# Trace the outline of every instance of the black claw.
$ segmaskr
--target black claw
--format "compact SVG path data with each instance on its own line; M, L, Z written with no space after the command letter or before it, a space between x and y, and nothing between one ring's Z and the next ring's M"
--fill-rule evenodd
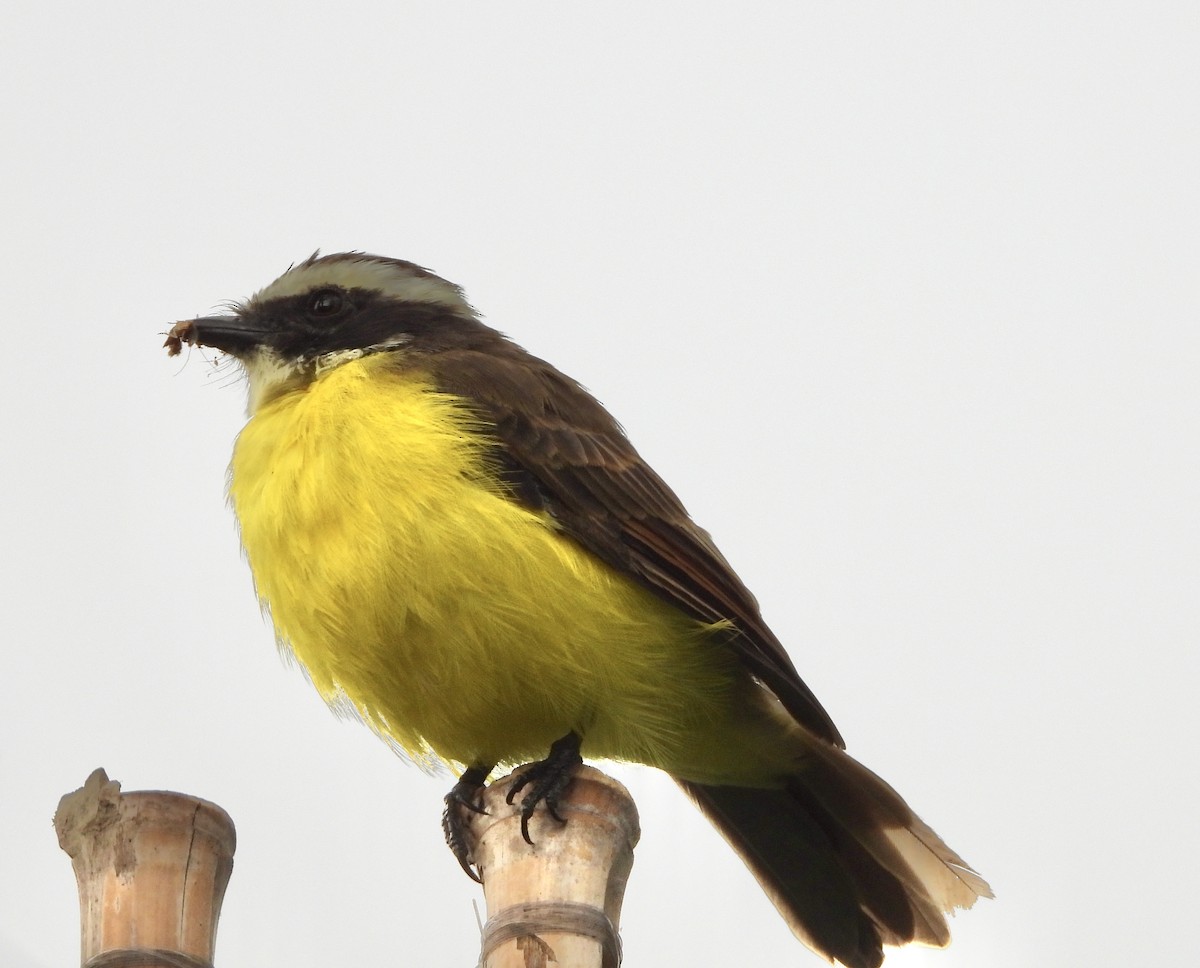
M451 790L444 798L445 805L442 817L442 824L445 840L464 872L477 883L483 883L473 867L465 834L466 824L463 809L478 814L487 814L478 797L491 768L469 767L462 775Z
M530 790L521 801L521 831L523 839L532 846L533 842L529 834L528 825L539 803L544 803L547 812L561 825L566 822L558 812L560 797L566 789L576 768L583 763L580 753L582 739L577 733L572 732L553 743L546 758L531 765L511 786L506 796L506 802L512 804L517 794L528 786Z

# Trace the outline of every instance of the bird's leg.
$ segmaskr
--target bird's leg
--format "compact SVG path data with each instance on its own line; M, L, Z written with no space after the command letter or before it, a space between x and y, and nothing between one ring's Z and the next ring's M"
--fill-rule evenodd
M573 731L552 744L547 758L530 765L513 783L506 796L506 802L511 804L518 793L528 786L530 791L521 800L521 831L523 839L532 846L528 824L539 802L543 802L551 816L560 823L566 823L557 811L560 796L565 790L575 770L583 761L580 753L582 737Z
M481 883L480 878L471 865L470 853L465 836L466 818L464 810L480 814L486 813L482 805L480 795L492 766L475 765L466 769L449 793L445 796L442 823L445 840L465 873L476 882Z

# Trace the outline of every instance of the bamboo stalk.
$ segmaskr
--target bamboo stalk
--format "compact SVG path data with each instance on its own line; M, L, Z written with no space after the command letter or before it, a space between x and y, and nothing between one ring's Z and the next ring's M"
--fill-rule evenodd
M520 796L515 805L505 804L505 795L520 771L493 783L482 796L487 815L471 815L468 829L472 856L482 878L488 918L483 937L480 964L487 968L539 968L555 961L558 968L616 968L620 960L619 922L624 892L640 832L635 804L622 784L593 768L579 767L557 809L565 824L558 822L540 805L528 825L533 847L523 840L520 828Z
M91 774L82 788L61 798L54 820L61 848L70 855L78 884L81 918L81 965L92 968L210 968L221 904L232 868L235 834L232 821L220 807L195 797L163 791L120 792L120 785L99 768Z

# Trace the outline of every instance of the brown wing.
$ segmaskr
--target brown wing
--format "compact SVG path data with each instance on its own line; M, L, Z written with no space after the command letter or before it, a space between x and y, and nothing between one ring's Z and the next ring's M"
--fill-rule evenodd
M494 426L502 448L501 461L519 499L548 511L571 536L603 560L629 574L664 599L703 622L731 621L739 632L729 640L746 668L771 688L791 714L810 731L832 743L845 746L833 722L801 678L778 640L764 623L756 601L715 546L707 532L694 523L675 494L639 456L615 420L588 392L550 365L505 340L480 350L460 348L446 349L429 358L440 388L471 401Z

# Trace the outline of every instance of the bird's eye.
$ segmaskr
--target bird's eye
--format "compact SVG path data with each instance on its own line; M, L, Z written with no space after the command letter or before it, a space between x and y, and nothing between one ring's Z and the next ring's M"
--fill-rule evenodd
M338 314L343 308L345 304L345 298L342 292L337 289L330 288L320 290L312 294L309 301L309 311L313 316L328 317Z

